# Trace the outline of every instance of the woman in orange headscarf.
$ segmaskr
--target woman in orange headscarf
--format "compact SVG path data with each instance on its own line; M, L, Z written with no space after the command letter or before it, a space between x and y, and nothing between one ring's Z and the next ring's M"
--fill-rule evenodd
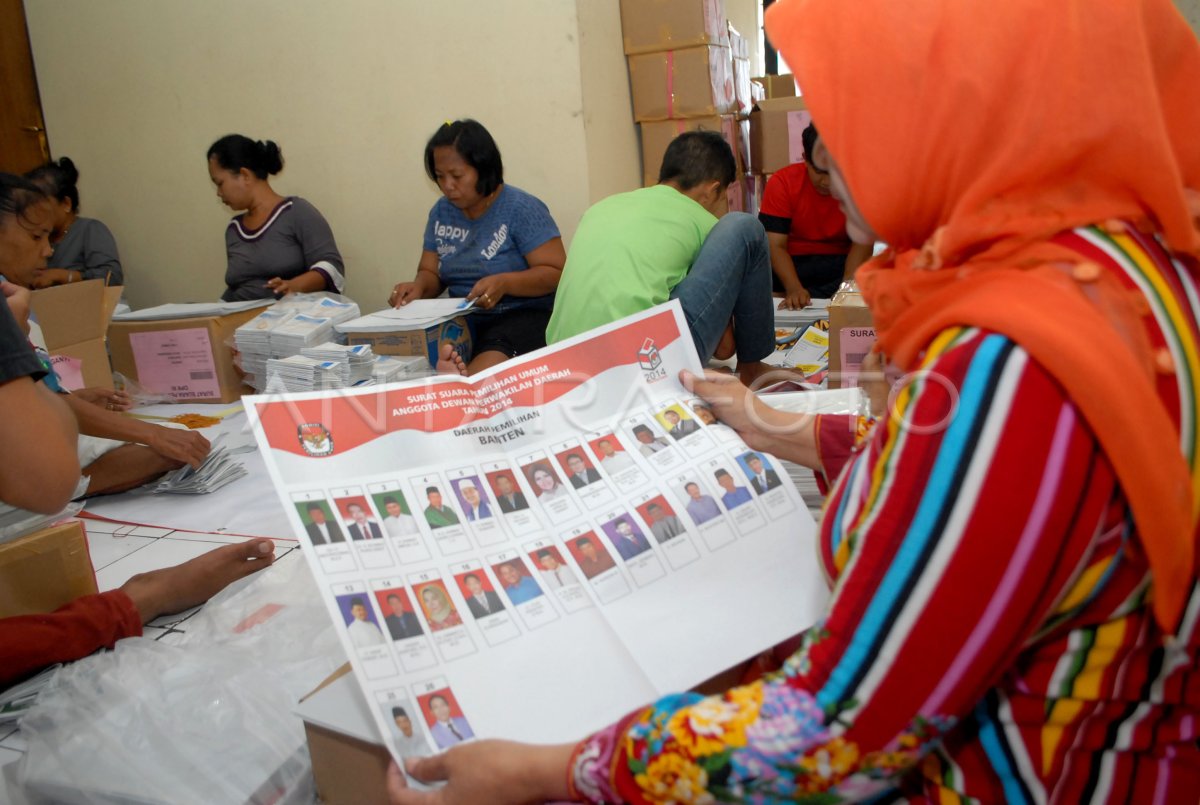
M835 581L828 612L778 672L715 697L667 696L571 748L483 742L414 765L417 777L450 779L442 801L502 801L570 796L594 802L845 801L895 790L925 801L1194 802L1200 783L1196 528L1200 489L1200 231L1200 45L1169 0L963 2L959 0L780 0L767 15L767 32L793 67L831 156L830 173L856 239L879 237L892 248L858 273L876 321L881 349L908 375L892 395L887 414L851 448L852 423L832 416L803 421L766 408L732 379L688 380L751 445L825 471L833 483L821 526L822 560ZM394 802L421 802L394 778Z

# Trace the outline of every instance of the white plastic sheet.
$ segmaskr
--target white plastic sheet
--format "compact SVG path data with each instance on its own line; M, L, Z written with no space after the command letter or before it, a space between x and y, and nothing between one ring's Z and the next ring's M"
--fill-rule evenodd
M290 712L296 701L346 660L302 557L293 555L259 575L250 586L220 595L189 621L185 639L172 646L141 637L121 641L114 651L99 654L64 668L53 678L20 725L29 748L16 770L13 794L30 802L93 803L271 803L311 800L311 778L301 721Z

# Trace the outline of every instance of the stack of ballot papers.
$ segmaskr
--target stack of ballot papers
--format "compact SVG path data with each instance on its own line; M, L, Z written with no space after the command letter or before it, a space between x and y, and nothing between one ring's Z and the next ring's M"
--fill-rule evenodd
M306 347L301 350L301 355L320 361L330 361L345 364L347 368L347 385L355 385L372 378L375 361L375 356L370 345L363 344L351 346L330 342L313 347Z
M262 378L265 385L266 362L270 356L269 337L270 330L293 317L296 312L288 309L270 309L235 330L235 342L242 358L242 369L246 373L248 381L256 388L261 390L258 379Z
M390 308L336 325L336 331L344 333L392 332L425 329L470 312L474 306L474 301L448 297L413 301L400 308Z
M270 330L268 335L269 339L270 357L274 358L298 355L303 348L323 343L329 340L332 333L333 322L331 318L303 313L298 313Z
M372 381L378 385L431 376L435 373L425 356L379 356L375 361L372 372Z
M821 320L828 320L829 313L828 308L830 299L811 299L807 307L797 310L781 309L782 297L774 300L775 310L775 327L780 328L798 328L807 326Z
M134 311L128 310L113 314L113 319L119 321L153 321L182 318L221 316L274 304L274 299L259 299L246 301L199 303L184 303L166 304Z
M294 392L344 388L349 385L349 364L345 361L324 361L302 355L294 355L285 358L269 359L267 363L267 381L266 390L270 392Z
M256 447L254 441L243 436L223 433L218 435L211 441L211 451L200 467L193 469L189 464L170 472L148 486L154 493L177 494L209 494L247 475L247 471L242 463L233 459L233 455L254 451Z
M361 314L358 305L352 302L341 301L322 295L295 295L287 298L237 329L234 339L242 356L242 367L250 384L260 391L267 387L267 360L284 358L300 354L303 349L326 343L334 337L333 326L356 318Z

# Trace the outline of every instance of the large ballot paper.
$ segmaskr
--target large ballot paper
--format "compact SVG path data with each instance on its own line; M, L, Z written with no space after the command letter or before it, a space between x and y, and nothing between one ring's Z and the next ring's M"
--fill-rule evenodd
M786 474L773 457L752 451L677 381L680 369L702 370L677 302L510 361L473 378L447 377L384 387L249 398L247 405L264 457L383 737L397 757L435 752L481 736L545 742L575 740L665 693L683 690L805 629L816 619L828 595L816 561L813 520Z

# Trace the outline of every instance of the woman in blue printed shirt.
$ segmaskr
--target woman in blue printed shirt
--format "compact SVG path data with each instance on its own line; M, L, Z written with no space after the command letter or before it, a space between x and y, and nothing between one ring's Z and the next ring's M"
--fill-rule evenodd
M466 369L469 375L546 345L544 338L566 254L558 229L545 204L525 191L504 183L501 154L487 128L472 119L443 124L427 143L424 159L427 173L443 193L430 212L416 278L395 285L388 302L398 308L413 300L437 297L446 288L451 296L475 301L475 312L469 317L474 355Z

